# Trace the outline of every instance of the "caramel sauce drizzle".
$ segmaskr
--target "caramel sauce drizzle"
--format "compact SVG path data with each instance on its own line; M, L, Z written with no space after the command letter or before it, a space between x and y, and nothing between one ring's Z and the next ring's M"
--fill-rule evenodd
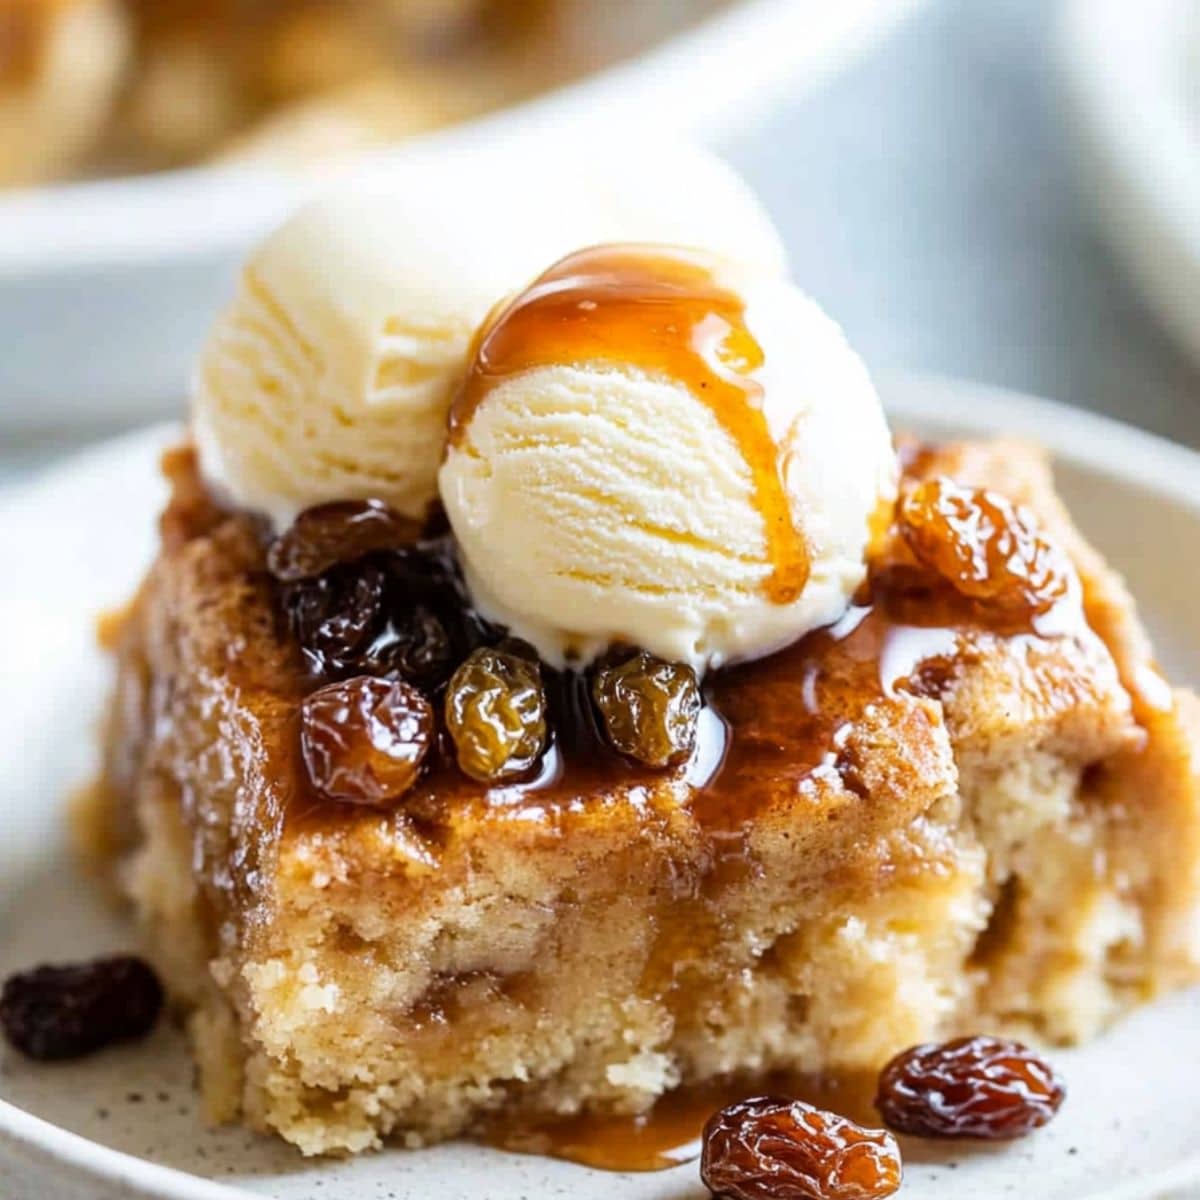
M524 372L554 365L606 363L628 365L682 384L709 409L740 452L751 472L754 502L762 518L771 571L764 583L764 592L774 604L795 602L807 581L810 567L808 547L792 515L784 480L786 463L780 449L787 429L779 427L787 414L773 412L761 375L766 356L747 325L744 299L721 282L716 263L699 252L675 248L611 245L582 250L558 262L493 317L479 334L471 367L449 414L449 445L460 445L473 413L496 385Z

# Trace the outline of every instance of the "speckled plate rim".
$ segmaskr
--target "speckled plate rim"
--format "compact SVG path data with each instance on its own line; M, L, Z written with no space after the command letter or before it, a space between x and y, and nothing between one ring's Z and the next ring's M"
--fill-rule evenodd
M1074 463L1154 495L1166 496L1200 518L1200 454L1119 422L1052 402L986 385L929 376L885 374L877 380L892 418L940 436L1015 436L1038 441L1063 462ZM247 1200L253 1193L149 1162L76 1135L0 1099L0 1169L6 1160L44 1171L48 1190L55 1179L66 1185L106 1185L106 1195L131 1200ZM156 426L113 439L79 454L27 484L0 493L0 523L12 517L41 494L66 486L80 473L100 479L109 463L123 461L141 444L150 452L169 437L172 426ZM1128 1181L1078 1200L1166 1200L1196 1194L1200 1187L1200 1156L1191 1156L1152 1176Z

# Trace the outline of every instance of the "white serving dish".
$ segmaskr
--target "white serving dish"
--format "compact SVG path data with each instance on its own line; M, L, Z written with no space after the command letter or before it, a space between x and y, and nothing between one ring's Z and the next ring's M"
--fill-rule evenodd
M318 179L257 167L188 170L43 188L0 196L0 324L5 348L0 358L0 431L102 423L177 410L192 362L211 317L228 292L238 263L250 245L320 185ZM522 105L390 150L389 154L565 126L583 140L590 122L650 128L716 142L748 124L782 87L812 86L889 28L921 0L733 0L717 14L639 56Z
M63 845L64 803L92 768L94 725L108 677L90 633L95 611L124 599L152 551L154 515L164 492L155 470L156 447L174 433L160 428L111 442L80 456L0 502L0 561L21 564L0 596L0 627L6 635L0 686L0 975L38 961L85 956L131 945L133 935L75 872ZM543 1200L564 1195L576 1200L700 1200L695 1163L660 1174L622 1176L458 1143L421 1152L394 1150L349 1161L305 1161L283 1144L236 1129L204 1130L196 1110L190 1066L177 1032L164 1026L146 1043L73 1064L32 1065L0 1048L0 1195L6 1200L371 1200ZM1177 1200L1200 1193L1200 1128L1195 1119L1195 1065L1200 1059L1200 989L1143 1010L1088 1047L1054 1055L1072 1093L1058 1120L1029 1141L999 1150L910 1143L903 1200ZM1180 550L1200 543L1200 456L1130 428L1052 404L949 380L884 380L883 392L898 425L936 436L1011 433L1040 440L1055 452L1060 489L1087 533L1133 584L1169 672L1182 682L1200 683L1200 644L1194 619L1200 560Z
M1200 363L1200 0L1065 0L1058 36L1062 91L1075 139L1081 179L1088 205L1143 296L1184 349Z

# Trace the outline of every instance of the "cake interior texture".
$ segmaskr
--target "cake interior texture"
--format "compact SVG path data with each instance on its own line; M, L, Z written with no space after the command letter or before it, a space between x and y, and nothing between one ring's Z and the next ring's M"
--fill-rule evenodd
M296 752L298 704L313 685L281 621L255 523L212 506L185 451L169 457L174 496L163 520L162 548L117 637L118 681L107 723L105 772L90 817L188 1024L208 1115L276 1132L308 1154L364 1151L392 1137L415 1145L482 1130L498 1113L536 1119L581 1112L640 1113L676 1086L777 1071L871 1071L902 1047L960 1032L1011 1031L1061 1044L1089 1037L1130 1007L1195 977L1200 956L1200 706L1162 681L1124 585L1071 526L1040 452L1018 443L910 447L905 472L988 487L1029 507L1073 563L1077 586L1050 619L1006 628L881 588L840 623L764 660L711 676L698 755L677 772L562 764L534 785L486 788L442 763L391 813L314 801Z

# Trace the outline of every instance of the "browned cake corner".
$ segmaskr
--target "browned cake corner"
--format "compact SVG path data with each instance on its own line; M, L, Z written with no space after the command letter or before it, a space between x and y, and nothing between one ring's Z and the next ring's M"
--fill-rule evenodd
M277 1131L308 1153L363 1150L390 1135L419 1143L478 1128L491 1112L641 1111L674 1085L732 1074L874 1068L898 1049L930 1037L1014 1026L1063 1042L1089 1036L1133 1003L1196 975L1200 848L1197 701L1161 683L1126 590L1068 522L1040 454L1024 445L993 442L909 451L909 478L948 475L1028 503L1076 565L1086 617L1053 629L1001 628L907 598L892 607L884 588L831 632L819 632L771 658L712 677L706 695L719 720L714 761L674 772L565 770L543 785L487 789L440 762L391 814L312 801L296 758L296 708L311 684L280 616L255 526L211 508L184 453L171 462L176 497L164 520L164 545L124 629L107 737L106 820L125 837L119 867L172 989L188 1010L209 1114Z

